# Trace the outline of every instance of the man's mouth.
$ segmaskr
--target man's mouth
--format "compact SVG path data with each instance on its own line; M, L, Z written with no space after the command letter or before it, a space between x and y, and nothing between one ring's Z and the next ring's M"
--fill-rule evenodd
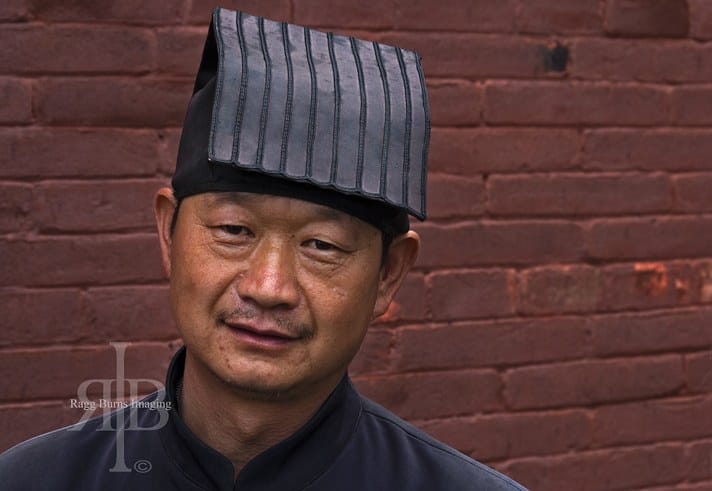
M255 347L268 349L271 348L279 348L287 346L299 340L300 336L272 326L248 323L238 323L226 321L222 321L223 325L229 329L241 343Z

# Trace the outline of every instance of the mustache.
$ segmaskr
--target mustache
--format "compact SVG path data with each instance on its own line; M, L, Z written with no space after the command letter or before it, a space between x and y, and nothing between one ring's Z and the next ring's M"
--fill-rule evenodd
M228 319L231 323L250 323L247 321L256 321L261 324L266 324L278 327L278 329L298 338L307 339L314 337L315 331L314 327L306 323L296 321L290 316L278 313L267 313L255 307L249 306L240 306L231 310L226 309L218 311L218 318L221 323L225 323Z

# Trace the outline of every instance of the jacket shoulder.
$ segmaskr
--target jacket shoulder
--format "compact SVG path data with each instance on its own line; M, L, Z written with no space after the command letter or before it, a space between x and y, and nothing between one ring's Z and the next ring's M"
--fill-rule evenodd
M147 445L146 437L140 436L151 432L133 432L139 436L129 438L124 429L129 419L128 408L122 408L96 417L37 436L16 445L0 454L0 474L3 478L2 489L10 491L31 489L56 491L60 490L97 489L95 478L106 475L102 470L107 470L113 479L117 480L123 476L109 470L116 465L117 435L122 433L122 446L136 445L137 439ZM141 411L136 415L137 421L144 421L157 417L150 411Z
M425 484L422 488L441 489L504 491L527 491L524 487L508 477L446 445L406 422L381 406L363 397L363 412L361 424L366 437L378 443L373 447L386 450L389 456L404 461L391 464L415 470L418 481Z
M4 489L14 490L33 489L51 489L51 482L64 482L75 473L74 469L86 463L86 455L81 451L82 443L86 442L87 437L97 434L93 430L89 433L85 427L78 425L71 425L32 438L16 445L0 454L0 475L4 476Z

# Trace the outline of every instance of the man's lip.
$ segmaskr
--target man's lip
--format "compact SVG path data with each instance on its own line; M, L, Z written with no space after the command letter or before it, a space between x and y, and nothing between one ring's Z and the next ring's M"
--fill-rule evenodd
M299 337L269 326L263 326L252 324L238 323L225 320L222 322L229 328L248 332L255 335L276 338L287 340L295 340Z

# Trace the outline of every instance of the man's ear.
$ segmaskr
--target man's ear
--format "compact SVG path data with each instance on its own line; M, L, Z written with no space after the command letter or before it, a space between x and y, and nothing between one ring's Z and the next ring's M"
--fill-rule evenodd
M386 257L384 265L381 269L377 297L374 309L374 318L384 314L387 310L395 295L407 274L415 262L420 248L420 238L418 234L412 230L395 238L391 244Z
M172 189L165 187L159 190L156 195L154 201L154 212L161 251L162 263L166 274L170 279L171 271L171 255L172 235L171 226L176 208L176 201Z

